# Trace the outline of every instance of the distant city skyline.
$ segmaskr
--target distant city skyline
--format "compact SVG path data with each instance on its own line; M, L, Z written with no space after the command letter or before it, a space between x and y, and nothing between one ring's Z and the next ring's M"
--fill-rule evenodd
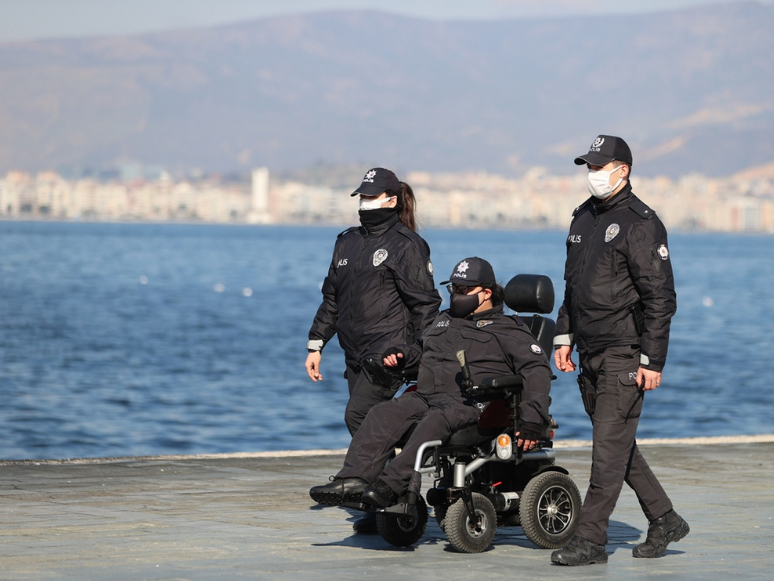
M239 224L272 224L343 225L357 223L357 204L351 198L352 185L332 186L319 183L272 177L268 167L253 168L249 181L225 182L218 179L175 180L165 172L153 180L105 181L90 179L67 180L51 170L34 175L16 171L0 178L0 219L24 220L143 221L159 222L192 221ZM543 168L534 168L520 178L512 179L485 172L434 173L428 172L409 172L406 176L418 199L418 219L425 227L483 229L567 229L574 210L587 195L585 172L562 176L552 175ZM718 179L692 174L673 180L663 176L654 178L632 177L632 187L659 215L669 230L774 233L774 179L750 174Z
M474 3L467 0L391 0L292 0L272 1L237 0L74 0L4 0L0 5L0 42L58 38L130 35L159 31L212 26L272 16L333 10L376 10L433 20L486 20L506 18L558 17L644 13L675 10L700 5L747 2L751 0L727 0L719 2L704 0L529 0L479 0ZM762 4L773 4L774 0L756 0Z

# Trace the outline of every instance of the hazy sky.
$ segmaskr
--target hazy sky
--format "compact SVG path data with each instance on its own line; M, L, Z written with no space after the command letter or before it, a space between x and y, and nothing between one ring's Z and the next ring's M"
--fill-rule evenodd
M649 12L722 2L703 0L0 0L0 41L104 35L120 35L172 29L207 26L282 14L341 9L375 9L430 19L485 19ZM774 0L757 0L770 5ZM724 0L729 3L750 0Z

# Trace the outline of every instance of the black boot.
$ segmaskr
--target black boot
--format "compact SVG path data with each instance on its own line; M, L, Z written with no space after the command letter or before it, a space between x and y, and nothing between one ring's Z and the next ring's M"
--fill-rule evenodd
M395 504L397 496L393 490L384 482L380 479L377 479L362 492L361 503L382 507L387 507Z
M376 513L366 513L353 523L353 529L356 534L377 534L378 532L376 522Z
M360 502L361 496L365 488L367 483L363 480L359 478L335 478L326 485L316 486L311 488L309 493L312 499L318 503L329 506L338 506L346 502Z
M566 546L559 550L553 552L551 558L552 562L559 565L575 566L607 563L608 557L605 546L594 543L578 536L574 536Z
M685 537L690 531L688 523L683 519L673 510L659 518L650 522L647 535L645 542L638 545L632 551L633 556L637 558L656 558L662 556L665 552L669 543L678 541Z

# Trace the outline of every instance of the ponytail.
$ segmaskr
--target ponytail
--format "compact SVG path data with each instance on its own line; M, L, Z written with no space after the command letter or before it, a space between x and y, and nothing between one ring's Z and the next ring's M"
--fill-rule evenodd
M417 224L415 216L416 200L412 189L409 184L400 181L401 190L398 194L398 210L399 218L402 224L413 231L417 231Z

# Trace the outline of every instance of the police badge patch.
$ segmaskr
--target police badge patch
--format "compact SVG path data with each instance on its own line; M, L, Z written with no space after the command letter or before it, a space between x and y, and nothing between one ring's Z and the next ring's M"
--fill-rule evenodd
M669 252L666 246L667 245L662 244L658 247L657 252L661 260L664 261L668 259L669 257Z
M620 231L620 226L616 223L612 223L607 229L605 233L605 237L604 239L605 243L609 242L617 236Z
M434 268L432 263L429 259L426 266L428 272L430 276L433 276L434 272Z
M542 348L538 345L536 344L532 344L531 346L530 344L530 349L533 353L538 354L544 353L543 352Z
M493 323L493 321L491 320L479 320L476 324L477 328L482 328L489 325Z
M385 249L378 249L373 256L373 266L379 266L388 256L388 251Z

